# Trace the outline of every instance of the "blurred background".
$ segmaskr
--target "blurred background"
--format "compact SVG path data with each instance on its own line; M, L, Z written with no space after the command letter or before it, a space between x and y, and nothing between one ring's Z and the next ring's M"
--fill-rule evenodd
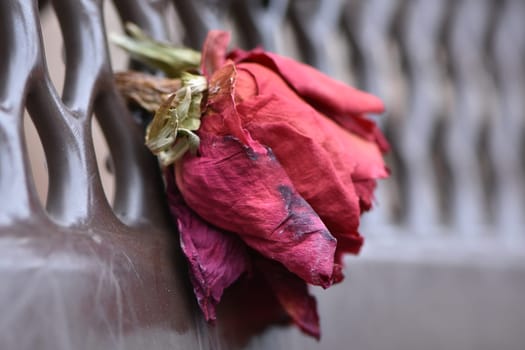
M232 30L235 46L251 48L257 45L314 65L335 78L380 96L386 104L387 112L376 118L392 145L392 151L386 158L393 172L391 178L379 184L375 210L364 217L362 231L368 239L361 257L348 257L348 278L342 286L319 292L324 346L330 349L525 349L525 41L525 0L319 0L175 1L151 0L144 2L144 10L163 14L151 36L199 48L208 29L219 28ZM64 72L61 32L54 12L49 5L42 13L42 28L48 64L56 89L62 91ZM41 199L45 201L47 189L47 169L38 136L28 116L26 120L26 138L31 154L32 168ZM114 188L110 157L106 142L95 119L93 126L97 157L107 197L111 202ZM130 17L124 0L104 3L107 32L122 32L121 19ZM113 70L125 69L128 61L122 52L110 45ZM296 346L316 348L308 339L298 338Z

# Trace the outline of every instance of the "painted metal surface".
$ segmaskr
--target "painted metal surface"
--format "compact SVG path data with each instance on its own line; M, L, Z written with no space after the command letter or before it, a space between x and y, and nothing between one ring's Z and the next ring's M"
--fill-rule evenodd
M160 40L169 38L170 14L177 13L183 40L197 49L210 28L234 28L237 43L249 49L258 44L298 58L383 97L389 110L381 122L392 141L393 153L389 158L395 177L379 186L378 209L365 219L363 231L370 238L360 259L349 259L346 283L326 291L317 291L324 337L319 344L288 328L273 328L259 335L248 327L247 313L237 307L234 296L226 297L216 328L204 323L193 299L176 234L162 198L162 181L155 161L142 144L142 127L119 97L112 80L103 13L103 0L55 0L51 2L61 25L64 42L66 77L62 95L51 84L42 41L37 0L0 0L0 306L0 349L372 349L523 349L525 342L525 256L523 228L525 214L525 138L524 3L519 0L494 1L372 0L363 1L277 0L264 1L164 0L114 0L114 4L123 21L133 21ZM50 183L46 207L41 206L34 187L23 132L23 113L27 108L45 149ZM91 120L95 116L102 127L112 155L117 186L114 203L109 204L103 192L92 142Z

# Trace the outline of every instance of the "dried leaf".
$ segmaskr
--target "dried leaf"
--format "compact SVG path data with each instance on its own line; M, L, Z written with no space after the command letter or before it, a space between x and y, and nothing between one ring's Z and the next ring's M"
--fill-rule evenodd
M126 23L126 30L129 35L125 35L111 34L110 37L113 42L128 52L132 57L149 66L160 69L166 73L170 77L179 77L183 71L197 70L200 64L201 58L200 52L190 49L181 47L174 47L171 45L157 41L149 37L138 27L131 23Z
M207 88L207 80L202 76L185 73L181 77L182 87L162 102L156 112L152 121L148 126L145 139L147 147L157 156L163 166L166 166L180 159L188 150L195 153L199 145L199 137L193 132L200 127L201 107L200 107L204 92Z
M115 73L115 82L119 91L125 99L130 100L137 104L144 109L150 112L154 112L158 110L160 106L170 95L179 90L182 84L181 79L172 79L154 76L134 71L128 71L124 72Z
M165 101L164 101L156 112L153 119L146 129L146 144L151 151L156 154L163 151L172 145L175 140L178 126L176 117L170 110L172 104L175 100L177 94L173 94Z

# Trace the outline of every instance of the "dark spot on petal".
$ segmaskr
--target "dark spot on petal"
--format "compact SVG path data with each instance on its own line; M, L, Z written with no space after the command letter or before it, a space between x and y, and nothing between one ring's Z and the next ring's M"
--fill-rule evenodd
M246 153L249 159L253 161L257 161L259 156L252 147L244 146Z
M291 188L286 185L279 185L278 189L282 197L288 212L293 212L293 210L299 208L304 210L306 207L310 207L308 203Z
M312 216L317 215L305 199L287 185L280 185L278 189L281 195L286 209L288 213L287 217L280 223L279 227L283 227L286 226L286 229L293 232L296 236L300 237L307 234L318 233L322 234L325 239L329 241L335 240L335 239L326 228L321 228L318 222L314 222L317 220L313 220ZM279 232L279 228L275 231Z
M265 146L266 150L267 150L267 154L270 160L274 162L277 162L277 159L273 151L269 146Z
M231 135L227 135L223 137L223 139L225 142L229 142L234 141L232 142L240 143L239 139Z
M257 161L259 157L259 156L256 151L252 148L244 144L237 138L231 135L227 135L222 138L226 142L234 142L241 146L244 150L249 159L253 161Z

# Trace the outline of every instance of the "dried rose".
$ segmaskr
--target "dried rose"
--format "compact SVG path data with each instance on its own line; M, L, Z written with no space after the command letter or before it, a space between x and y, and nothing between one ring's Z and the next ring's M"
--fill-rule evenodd
M378 128L363 115L384 110L380 99L335 81L310 67L280 56L259 50L249 52L235 51L226 57L227 33L211 32L204 47L202 69L209 81L207 104L198 133L201 139L198 156L185 156L175 167L175 179L185 201L199 216L212 225L236 234L251 248L267 259L275 260L306 283L327 287L341 280L341 255L346 252L357 253L363 241L358 232L360 214L371 207L375 180L389 175L381 155L389 147ZM277 296L288 313L305 332L317 336L319 331L316 317L305 317L316 313L305 288L299 294L307 297L290 299L303 301L298 306Z
M274 295L270 298L263 298L268 314L260 317L277 321L283 313L308 334L319 338L319 323L315 300L308 292L307 283L327 287L342 280L342 253L358 253L363 241L358 231L360 215L371 208L376 179L389 176L381 155L388 150L388 144L375 124L366 118L366 113L380 113L384 109L381 101L373 96L342 84L301 63L258 49L247 52L237 50L227 54L229 36L226 32L211 31L203 48L201 70L207 79L207 98L202 99L203 88L196 91L196 99L188 92L186 99L194 105L191 120L199 120L200 125L188 129L198 140L198 153L182 153L176 127L188 117L180 117L178 111L185 102L181 91L163 100L153 119L154 137L150 137L166 156L159 157L164 164L175 161L165 172L169 206L178 224L182 249L188 260L195 294L206 319L215 320L215 308L225 289L246 273L245 280ZM197 116L196 104L202 100L202 115Z

